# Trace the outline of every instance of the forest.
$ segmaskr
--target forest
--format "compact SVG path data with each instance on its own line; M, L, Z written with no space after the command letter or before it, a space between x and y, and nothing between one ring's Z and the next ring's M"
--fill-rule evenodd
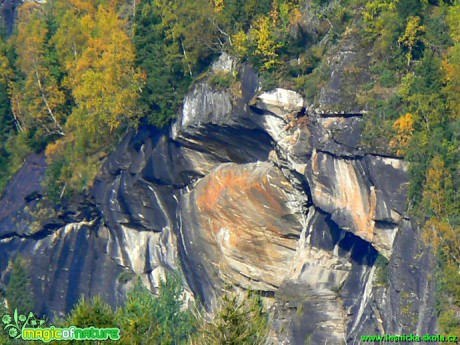
M423 240L436 254L439 268L435 274L438 287L437 310L440 331L460 336L460 1L456 0L260 0L131 0L49 0L43 3L25 1L18 10L15 27L11 36L4 27L0 38L0 191L31 152L45 152L48 166L44 185L48 202L57 203L74 195L88 192L105 159L128 131L143 126L165 127L175 120L190 85L207 75L211 63L224 51L252 65L260 75L264 91L280 87L298 91L313 103L318 100L320 87L329 76L329 56L343 36L352 35L371 56L371 82L362 84L355 92L357 101L364 111L364 133L361 145L370 151L380 150L391 156L404 157L410 164L409 211L423 230ZM180 282L160 287L165 299L154 299L140 286L135 286L121 310L113 311L100 300L89 303L83 299L63 323L85 322L94 313L100 317L100 324L118 324L129 330L129 344L149 344L142 336L148 327L148 337L164 337L163 345L190 341L200 344L191 335L201 328L201 337L217 334L229 325L212 324L220 331L204 329L192 312L179 312L180 302L171 297L180 294ZM240 302L230 296L224 301L220 319L235 326L235 344L255 344L254 333L265 335L267 320L255 301L238 315L229 312ZM151 314L163 309L159 302L178 310L171 312L176 317L152 326ZM216 87L229 88L235 82L235 75L212 75L212 82ZM258 315L250 317L252 330L239 328L251 312ZM173 332L170 323L181 326ZM248 336L241 341L239 331ZM346 71L352 75L360 71Z

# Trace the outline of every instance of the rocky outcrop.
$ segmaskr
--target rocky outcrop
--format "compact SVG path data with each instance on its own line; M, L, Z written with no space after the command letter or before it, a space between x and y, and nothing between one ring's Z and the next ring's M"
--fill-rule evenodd
M278 88L272 91L263 93L255 97L252 105L256 108L261 110L265 110L275 115L279 116L283 118L288 114L296 114L302 111L304 107L304 100L301 95L294 91Z
M41 300L36 310L50 314L67 312L81 294L90 295L101 293L113 306L121 303L131 278L138 274L154 292L165 271L180 269L185 276L188 294L198 296L208 308L214 307L215 297L229 287L260 291L267 305L274 313L273 327L277 343L289 344L358 343L360 334L433 332L435 328L432 314L434 283L423 278L433 267L432 259L417 240L417 230L406 216L407 166L401 159L368 153L359 146L362 116L353 112L338 114L315 112L299 93L282 89L260 93L257 75L246 65L240 66L228 56L223 56L212 69L240 76L230 90L217 90L205 79L193 86L185 100L182 114L173 126L163 131L146 127L130 132L107 159L91 193L71 203L67 202L40 218L34 210L42 203L40 181L44 172L43 158L25 165L8 187L1 202L6 206L0 217L1 230L0 251L7 254L0 259L3 284L8 280L8 259L19 253L33 265L35 294ZM375 261L380 254L390 260L388 265L378 266ZM22 187L19 177L32 171L29 183ZM16 222L18 217L36 225L32 232L26 223ZM410 283L401 277L413 273Z
M13 30L14 22L17 14L17 10L20 5L25 1L22 0L1 0L0 3L0 20L6 29L6 33L11 34Z
M363 46L364 42L358 37L358 33L353 30L348 30L344 34L340 42L333 51L330 52L327 61L329 77L319 93L317 102L310 107L310 111L322 114L360 114L364 109L359 103L358 95L356 91L358 86L371 82L371 74L369 70L371 59L369 52L372 48L365 49Z
M197 183L191 191L183 194L181 200L182 220L186 227L182 244L186 255L192 260L196 266L201 266L215 276L214 283L225 282L251 289L266 291L272 291L281 285L283 278L289 270L303 226L303 215L292 186L282 174L280 170L275 168L272 164L264 162L241 165L231 163L220 165Z
M33 289L36 310L49 316L62 315L68 312L82 294L86 296L100 295L114 304L122 302L126 291L117 278L123 271L122 267L115 264L107 253L107 249L111 231L101 223L100 211L90 201L81 199L73 204L62 205L54 209L42 198L42 188L40 183L44 177L46 166L43 155L31 155L20 170L9 183L0 202L0 253L0 279L3 286L9 280L10 260L19 255L25 260L30 268L31 285Z
M406 194L407 166L399 159L370 156L364 158L359 157L355 159L337 157L328 153L314 151L311 157L311 162L308 166L307 174L314 205L332 215L331 219L342 229L353 233L364 240L370 243L383 255L390 258L394 239L404 212L404 202ZM394 184L387 190L382 182L388 184L382 176L398 178L400 180L393 180Z

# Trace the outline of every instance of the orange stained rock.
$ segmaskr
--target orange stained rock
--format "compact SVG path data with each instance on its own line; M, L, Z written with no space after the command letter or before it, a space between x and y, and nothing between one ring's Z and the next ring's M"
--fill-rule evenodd
M366 191L361 188L362 184L359 180L357 172L352 163L346 160L338 160L334 160L333 191L331 191L325 186L317 182L313 192L317 199L324 204L333 205L335 209L342 209L353 219L354 229L349 229L358 236L367 241L372 242L374 235L374 228L375 224L373 220L375 212L376 202L375 190ZM317 154L315 151L312 157L312 167L314 174L319 174L321 170L321 165L325 164L326 156Z
M296 245L295 239L286 237L287 233L300 232L301 226L297 221L282 219L287 215L293 213L286 204L287 200L286 191L294 190L278 170L269 164L259 166L255 164L243 165L230 164L221 166L211 173L198 184L195 189L196 195L195 199L199 212L199 220L206 240L211 243L216 242L224 257L231 257L235 260L249 262L256 266L261 265L278 265L289 258Z
M259 201L253 199L258 192L269 205L272 212L275 212L281 216L285 213L285 207L280 204L280 200L275 198L273 194L278 192L269 184L267 175L256 174L250 169L246 168L224 167L217 170L209 176L210 178L206 180L206 186L199 191L199 195L197 199L197 205L202 212L205 212L213 210L220 205L232 202L240 203L247 199L252 198L252 203L256 206Z

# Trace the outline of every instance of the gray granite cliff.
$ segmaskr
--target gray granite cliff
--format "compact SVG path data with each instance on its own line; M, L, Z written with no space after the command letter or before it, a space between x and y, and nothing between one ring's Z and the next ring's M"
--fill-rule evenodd
M198 296L210 308L226 286L259 291L273 314L273 339L279 344L358 344L361 334L435 332L434 301L435 281L429 278L434 268L434 259L420 244L418 231L406 214L407 164L400 158L366 152L360 145L362 117L358 109L344 107L339 111L328 111L337 92L328 95L328 84L322 92L323 108L314 106L297 93L283 88L261 93L257 76L248 65L238 65L225 54L213 68L221 72L239 76L230 90L217 90L205 79L193 86L185 99L182 113L172 126L162 131L147 127L130 132L107 159L91 191L77 199L52 208L46 205L40 183L47 167L42 155L31 156L9 184L0 202L0 283L7 283L10 259L19 254L30 263L37 312L50 315L67 313L81 294L92 296L99 294L113 306L121 304L133 276L138 275L154 292L165 272L179 269L184 273L189 297ZM389 264L375 264L379 255L389 260Z

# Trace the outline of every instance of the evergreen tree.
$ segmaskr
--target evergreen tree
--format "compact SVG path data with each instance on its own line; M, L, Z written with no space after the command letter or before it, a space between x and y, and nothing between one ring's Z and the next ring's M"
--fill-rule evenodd
M34 310L34 305L32 289L28 272L26 261L18 257L11 262L11 271L8 283L6 287L6 299L8 303L8 307L10 311L18 310L18 313L25 314Z
M11 174L11 168L10 164L11 154L7 147L7 142L15 135L15 127L13 115L11 111L11 104L9 96L9 84L11 80L13 72L11 66L9 56L11 49L11 45L8 45L5 34L0 31L0 195Z
M259 296L250 293L244 298L239 298L235 295L224 295L220 301L220 307L210 321L203 318L199 331L198 339L194 342L198 344L213 345L217 344L236 345L260 345L268 343L268 336L269 328L267 315L263 313L262 304Z
M174 344L186 344L196 328L196 320L190 310L185 309L183 297L183 285L179 274L167 274L166 280L161 282L159 288L158 297L154 296L148 289L144 287L139 279L134 287L130 291L127 296L127 300L124 307L117 311L117 318L123 331L122 343L128 345L128 344L139 345L159 344L163 345Z
M146 74L146 84L142 94L141 105L151 124L161 127L176 116L179 107L192 80L203 69L203 64L211 55L216 30L209 20L212 12L208 1L201 0L196 2L184 1L173 3L168 1L152 0L143 0L138 7L138 11L135 28L134 41L136 52L137 63Z
M113 310L108 304L104 302L100 296L97 296L90 300L83 297L79 300L70 313L65 319L56 320L56 326L61 327L66 327L75 326L79 328L95 327L98 328L112 328L117 327L116 325L115 314ZM94 345L96 341L86 341L76 340L65 342L74 345ZM118 341L105 340L103 344L116 344ZM58 344L62 342L51 342L51 344Z

